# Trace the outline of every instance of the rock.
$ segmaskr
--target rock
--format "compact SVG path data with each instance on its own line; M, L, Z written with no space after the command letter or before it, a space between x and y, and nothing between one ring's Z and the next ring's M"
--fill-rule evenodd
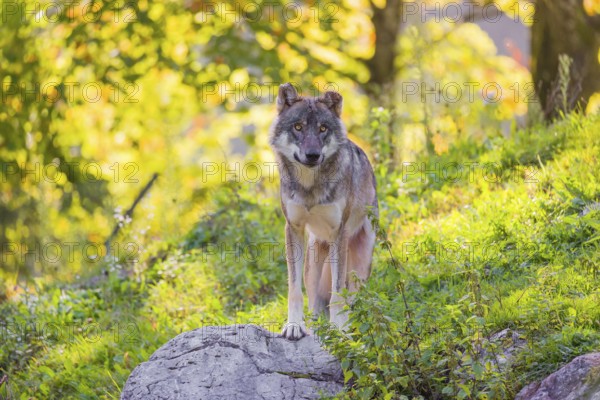
M484 351L484 357L487 361L491 361L493 365L497 366L501 369L508 368L512 363L516 354L521 350L526 347L527 341L521 337L520 332L507 328L490 336L488 340L492 344L496 346L495 352L488 351Z
M322 349L314 336L308 336L298 341L289 341L262 328L252 325L236 325L220 327L207 327L180 334L156 351L149 360L136 367L129 377L121 395L121 400L182 399L243 399L247 400L286 399L317 399L324 395L334 395L343 389L343 379L340 364L335 358Z
M600 400L600 353L593 353L578 357L540 382L531 384L522 389L514 400Z

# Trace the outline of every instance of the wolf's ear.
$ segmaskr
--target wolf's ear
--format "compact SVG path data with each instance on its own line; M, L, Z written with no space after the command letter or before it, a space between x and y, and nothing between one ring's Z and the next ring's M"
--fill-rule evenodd
M293 105L293 104L301 99L293 85L289 83L284 84L280 85L278 94L277 99L277 110L279 114L287 108Z
M332 91L328 91L318 100L323 103L337 115L338 117L341 116L343 103L343 99L341 95L337 92Z

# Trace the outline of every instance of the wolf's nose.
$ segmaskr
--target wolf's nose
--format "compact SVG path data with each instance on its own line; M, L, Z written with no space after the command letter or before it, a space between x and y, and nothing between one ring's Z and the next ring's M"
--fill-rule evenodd
M305 155L308 162L314 163L318 161L320 159L321 155L320 153L316 152L312 152L310 153L306 153Z

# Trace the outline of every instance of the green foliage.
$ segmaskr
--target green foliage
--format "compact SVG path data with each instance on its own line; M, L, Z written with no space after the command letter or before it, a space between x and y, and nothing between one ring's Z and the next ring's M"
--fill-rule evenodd
M270 253L261 248L262 254L249 256L244 248L231 248L226 258L220 258L224 254L202 244L278 244L275 239L283 228L281 215L274 214L275 200L270 208L257 206L256 199L247 188L242 194L237 184L218 193L213 205L221 211L203 221L189 233L186 240L159 254L136 278L122 279L122 269L113 269L107 264L108 278L92 281L80 288L38 287L33 295L27 286L17 302L6 302L0 305L0 325L4 342L0 350L0 373L11 377L4 388L6 398L25 398L30 395L46 398L117 398L127 376L135 366L149 357L155 349L179 332L207 325L242 323L260 323L277 330L285 317L285 301L279 295L285 291L286 267L279 245ZM250 228L244 237L243 226Z
M222 188L217 195L217 212L206 216L189 235L184 248L190 250L196 249L203 261L215 267L215 276L218 280L227 299L226 304L230 307L244 309L248 306L271 300L280 293L279 288L284 287L287 277L287 269L281 267L285 262L285 244L281 236L284 229L283 216L273 195L262 190L252 191L242 191L240 184L232 183ZM256 196L269 197L258 204Z
M159 335L147 325L140 324L134 312L142 302L141 285L123 281L113 276L95 289L36 288L42 295L25 294L18 304L3 303L0 324L2 328L3 344L0 354L0 370L9 377L5 390L7 398L28 398L33 395L45 398L97 398L119 390L115 380L122 381L134 366L148 357L151 353L166 337Z
M21 254L53 241L103 244L113 225L112 216L115 207L128 208L140 187L155 172L162 176L153 190L179 194L179 209L172 207L172 196L155 196L152 201L166 220L150 223L148 230L153 235L190 229L192 225L174 226L178 217L194 208L193 198L203 187L196 179L203 171L198 160L216 162L233 141L242 138L241 130L250 127L266 132L264 124L279 83L290 80L314 94L332 88L348 93L368 78L367 68L357 59L369 55L359 38L370 31L367 16L341 2L296 6L285 12L288 1L264 3L250 13L245 2L185 3L170 1L124 3L115 1L60 6L32 1L16 2L2 0L0 12L0 82L3 88L0 103L0 188L5 195L0 203L0 243L19 245L17 256L4 259L2 269L12 281L46 275L46 268L56 268L51 277L69 281L88 268L81 259L71 265L46 265L40 262L22 262ZM244 138L257 145L256 155L266 148L264 132L258 141L254 132ZM366 98L347 102L347 109L359 115ZM224 110L231 112L229 120L222 116ZM163 242L174 239L160 236ZM338 87L326 86L337 81Z
M571 70L573 63L573 59L569 56L565 54L561 54L559 57L559 66L558 77L560 93L560 97L562 101L562 112L566 113L570 110L569 97L569 90L571 82Z
M341 360L348 389L338 398L359 399L385 398L466 399L511 399L522 385L545 376L576 356L596 350L600 344L598 254L600 178L596 156L600 143L595 134L599 120L573 116L547 129L538 127L534 132L517 132L512 140L492 140L484 147L470 148L462 162L484 163L492 161L505 168L494 177L444 181L433 173L417 176L409 187L417 192L412 201L429 210L426 217L416 212L403 218L402 224L377 229L383 252L378 255L379 262L367 284L353 297L348 329L343 333L319 320L315 329L326 347ZM511 348L512 358L506 359L507 346L493 336L507 327L516 332L523 342ZM388 197L382 203L380 221L395 221L396 204L404 208L406 200ZM466 207L448 209L434 200L440 191L446 199L460 199ZM403 190L405 175L387 173L383 184L397 183L397 190ZM453 150L445 155L430 158L426 162L453 163L459 159ZM523 167L534 168L525 175Z

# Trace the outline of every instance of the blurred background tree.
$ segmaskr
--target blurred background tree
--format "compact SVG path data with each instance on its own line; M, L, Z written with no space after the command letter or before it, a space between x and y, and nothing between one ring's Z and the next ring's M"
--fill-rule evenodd
M570 111L579 103L585 107L594 93L600 91L600 64L598 60L600 48L600 17L598 13L600 3L594 0L571 0L561 1L537 0L536 5L535 21L532 31L532 69L533 79L537 84L539 96L545 116L550 119L556 117L556 111ZM560 55L567 55L573 60L569 67L570 87L565 99L560 91L559 60ZM566 104L567 110L563 110Z

